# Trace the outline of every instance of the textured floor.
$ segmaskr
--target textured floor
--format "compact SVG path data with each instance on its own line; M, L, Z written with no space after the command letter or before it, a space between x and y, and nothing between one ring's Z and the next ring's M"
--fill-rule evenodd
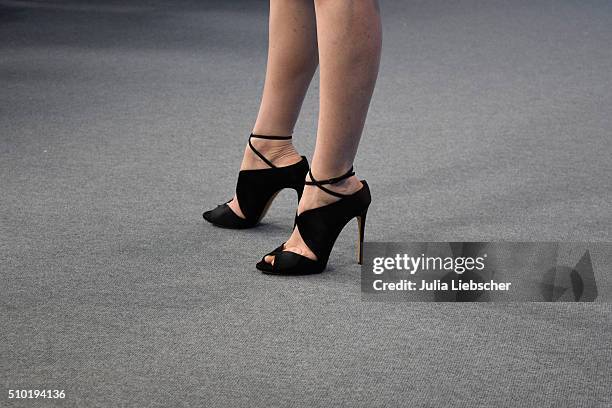
M361 301L358 266L353 263L354 225L340 236L327 274L290 280L260 275L253 266L258 257L289 236L295 196L283 192L261 228L237 233L204 224L200 212L230 198L243 146L255 116L265 68L267 2L254 1L165 2L161 1L0 1L0 262L0 406L44 406L39 402L7 400L7 389L64 388L68 398L56 406L359 407L612 407L612 306L605 304L464 304L373 303ZM524 240L611 241L612 216L612 4L608 1L533 0L427 1L382 0L385 35L381 73L356 166L357 174L369 181L375 198L368 219L368 241L456 240ZM318 85L314 82L295 133L299 151L311 155L316 127Z

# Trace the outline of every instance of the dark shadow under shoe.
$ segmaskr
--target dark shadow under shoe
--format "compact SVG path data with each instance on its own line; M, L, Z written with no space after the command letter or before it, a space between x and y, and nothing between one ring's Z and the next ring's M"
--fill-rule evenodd
M214 209L203 213L203 219L219 227L234 229L242 229L254 227L265 215L271 203L279 192L286 187L296 190L299 202L305 184L304 180L309 168L307 159L303 156L301 161L289 166L277 167L258 151L254 147L251 142L251 138L256 138L272 140L289 140L292 136L264 136L251 134L249 138L249 146L256 155L270 167L269 169L245 170L240 171L236 188L236 196L241 210L245 218L236 215L228 205L231 200L218 206Z

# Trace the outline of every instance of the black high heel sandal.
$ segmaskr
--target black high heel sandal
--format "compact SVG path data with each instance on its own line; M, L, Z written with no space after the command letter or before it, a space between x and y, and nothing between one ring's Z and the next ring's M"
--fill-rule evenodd
M251 138L255 138L271 140L289 140L293 136L269 136L250 134L248 144L255 154L271 168L267 169L240 170L236 190L236 196L241 210L246 218L242 218L235 214L228 205L231 200L218 206L214 209L203 213L203 218L216 226L233 229L242 229L254 227L265 215L271 203L279 192L286 187L296 190L298 197L298 202L301 197L305 183L304 180L309 168L307 158L302 155L302 160L295 164L289 166L277 167L255 148L251 142Z
M368 184L365 180L362 181L363 187L355 193L348 195L338 193L322 186L328 184L333 184L352 176L355 174L352 167L347 173L339 177L321 181L316 181L309 170L310 181L305 182L306 185L314 185L331 195L340 198L340 200L328 205L304 211L296 217L295 225L305 243L316 256L317 261L289 251L284 251L284 244L267 254L275 256L273 265L266 262L265 257L255 266L264 273L279 275L301 275L319 273L323 272L326 266L335 241L346 224L353 218L357 218L359 230L357 252L357 261L361 265L363 256L363 244L367 211L371 201L371 196Z

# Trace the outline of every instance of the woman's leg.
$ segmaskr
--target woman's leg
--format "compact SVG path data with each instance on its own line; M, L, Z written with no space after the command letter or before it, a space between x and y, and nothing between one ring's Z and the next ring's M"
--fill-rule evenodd
M292 134L307 90L318 64L317 37L314 5L312 0L270 0L269 37L268 58L265 82L259 112L253 130L254 134L264 135L287 136ZM252 142L256 149L277 166L281 167L299 162L301 158L290 141L273 141L253 138ZM246 146L241 169L261 169L269 167ZM244 218L236 197L228 205L238 215Z
M382 34L378 5L376 0L314 0L315 6L320 66L320 109L316 145L311 167L313 176L320 180L340 176L348 171L354 160L377 76L381 52ZM306 185L298 209L298 213L329 204L339 199L313 186ZM300 236L299 232L296 228L284 248L312 259L317 258L304 243ZM361 182L354 176L339 183L327 187L340 193L351 194L361 188ZM272 262L274 257L268 256L265 261Z

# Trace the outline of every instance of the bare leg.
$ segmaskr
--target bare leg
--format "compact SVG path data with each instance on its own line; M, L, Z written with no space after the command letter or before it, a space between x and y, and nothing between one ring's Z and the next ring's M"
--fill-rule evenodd
M270 0L269 37L268 59L264 88L259 111L253 130L253 134L284 136L291 135L299 114L304 97L318 64L317 36L314 4L312 0ZM253 138L252 144L273 163L280 167L289 165L299 162L301 158L290 141L272 141ZM261 169L269 167L246 146L241 169ZM239 216L244 218L235 196L228 205Z
M316 145L311 168L314 177L320 180L339 176L345 173L352 165L358 146L378 72L382 38L381 24L377 0L315 0L320 67L320 110ZM305 186L304 193L298 207L298 213L332 203L338 199L313 186ZM315 260L317 258L304 243L297 229L296 228L284 248ZM347 194L358 191L363 184L354 176L344 181L329 187L333 190ZM273 263L273 257L269 256L265 261Z

